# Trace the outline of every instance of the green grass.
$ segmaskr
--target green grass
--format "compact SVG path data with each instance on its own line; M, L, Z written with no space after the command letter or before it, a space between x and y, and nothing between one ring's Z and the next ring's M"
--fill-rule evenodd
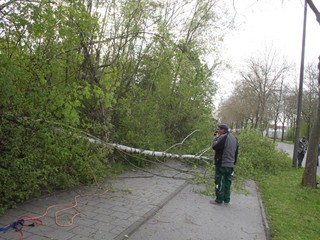
M320 189L309 189L300 185L303 173L303 169L289 169L276 176L264 176L259 178L258 182L270 226L272 239L294 240L298 239L305 240L320 239Z

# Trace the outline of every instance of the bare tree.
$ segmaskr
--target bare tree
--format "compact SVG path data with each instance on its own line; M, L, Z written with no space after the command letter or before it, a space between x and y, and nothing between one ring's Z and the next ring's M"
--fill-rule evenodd
M317 106L318 98L318 84L317 80L318 80L317 68L315 64L309 64L306 69L306 77L304 83L305 88L304 92L302 106L303 104L302 111L302 117L306 124L307 128L307 136L309 139L311 129L315 119Z
M254 95L255 99L257 105L256 106L254 120L254 128L261 128L263 123L268 121L266 114L267 112L267 104L269 99L277 88L279 84L279 80L289 71L290 67L284 59L280 61L276 52L271 50L265 52L261 58L253 58L253 57L249 60L248 69L247 71L242 71L241 74L243 81L247 88Z
M255 115L254 109L256 109L255 95L250 92L251 88L247 89L246 85L242 82L238 82L236 87L233 93L229 98L222 102L219 108L219 117L223 122L227 123L231 126L236 126L233 128L240 128L247 127L248 124L253 124L254 115Z
M283 89L283 93L282 102L280 109L280 115L279 122L280 122L282 126L281 133L281 141L285 140L284 139L285 129L285 125L287 125L287 130L291 129L295 129L294 128L293 124L295 123L294 115L296 111L296 100L297 98L295 93L289 86L285 85Z
M273 117L274 124L274 128L273 141L275 142L277 138L278 122L280 118L282 103L283 105L283 77L282 79L278 90L276 88L272 95L271 100L271 104L270 104Z

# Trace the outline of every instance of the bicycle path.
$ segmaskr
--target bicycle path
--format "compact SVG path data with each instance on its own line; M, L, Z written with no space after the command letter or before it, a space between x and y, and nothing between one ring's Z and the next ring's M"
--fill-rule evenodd
M4 215L0 217L0 227L4 227L14 222L22 216L26 220L25 224L35 223L34 227L25 226L19 231L10 230L0 234L0 239L65 240L94 239L100 240L105 239L158 240L215 240L243 239L250 240L268 240L268 226L259 192L254 182L249 180L246 184L246 190L240 192L232 191L232 205L228 207L224 206L216 206L209 203L210 197L197 193L197 190L204 186L194 185L182 178L190 177L190 175L181 173L173 168L188 171L187 165L176 161L171 161L168 166L158 163L147 170L153 173L141 171L129 171L120 175L114 179L107 179L99 188L93 187L85 187L59 192L28 201L14 209L7 210Z

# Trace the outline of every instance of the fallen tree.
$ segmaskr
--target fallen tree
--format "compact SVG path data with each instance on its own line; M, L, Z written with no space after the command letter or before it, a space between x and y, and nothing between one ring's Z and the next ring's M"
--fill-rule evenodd
M160 151L143 150L141 149L130 147L124 145L113 143L109 143L105 142L98 138L90 134L83 132L81 132L86 134L87 139L91 142L96 143L98 143L111 148L130 153L134 153L148 156L159 157L167 158L182 159L190 159L208 161L211 159L202 155L210 149L211 148L208 148L195 155L185 154L182 155L170 153L167 152L168 150L162 152ZM171 147L169 149L177 145L182 145L185 140L195 132L198 130L196 130L190 134L180 143L175 144Z
M205 153L212 148L210 147L209 147L201 151L195 155L187 154L180 155L178 154L168 153L167 151L178 145L182 145L186 140L188 138L193 134L200 130L195 130L191 133L185 138L184 138L182 142L178 143L175 144L163 152L159 151L144 150L137 148L129 147L121 144L113 143L109 143L104 141L97 137L82 130L77 129L70 126L55 122L39 119L34 121L40 122L43 121L52 124L54 124L59 127L60 130L60 126L71 129L84 135L87 140L93 143L98 143L111 148L130 153L134 153L143 155L148 156L168 158L179 159L190 159L206 161L210 161L210 157L203 156L204 152ZM23 118L23 120L27 120L29 118Z

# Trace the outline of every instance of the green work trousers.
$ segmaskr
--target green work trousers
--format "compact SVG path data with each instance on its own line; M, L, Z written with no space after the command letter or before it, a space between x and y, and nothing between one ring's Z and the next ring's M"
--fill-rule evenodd
M221 203L223 202L228 203L230 202L230 190L232 182L233 173L234 169L230 167L215 167L215 188L216 198L216 202Z

